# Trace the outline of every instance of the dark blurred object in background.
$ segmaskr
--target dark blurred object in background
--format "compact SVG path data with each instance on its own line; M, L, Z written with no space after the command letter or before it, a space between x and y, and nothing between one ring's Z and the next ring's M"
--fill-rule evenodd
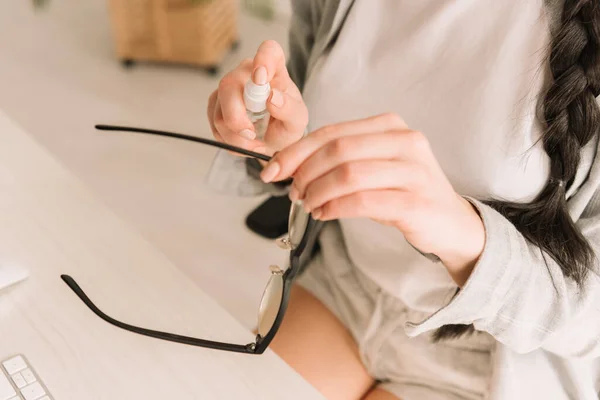
M244 0L243 4L245 9L246 9L252 14L265 20L274 20L276 14L274 0Z
M270 197L258 207L249 214L245 221L246 225L250 230L259 235L266 238L273 239L280 237L288 232L288 218L291 206L291 202L287 195L278 197L274 196Z
M39 9L44 7L51 1L49 0L32 0L33 4L36 9Z
M201 66L212 74L217 74L219 66L226 53L237 46L238 37L237 22L237 0L108 0L109 10L114 36L117 56L125 66L131 66L136 61L148 61L176 63Z

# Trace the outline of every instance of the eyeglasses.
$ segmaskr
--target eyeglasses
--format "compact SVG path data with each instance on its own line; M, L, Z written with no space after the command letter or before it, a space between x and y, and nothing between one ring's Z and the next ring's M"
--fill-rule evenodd
M117 320L106 314L97 307L73 278L68 275L61 275L62 279L93 313L105 321L119 328L142 335L173 342L219 350L251 354L262 354L267 348L277 332L283 320L289 299L293 282L300 270L302 256L314 241L316 232L315 226L316 222L303 208L301 202L293 202L290 211L288 225L288 235L276 240L279 247L290 251L289 264L286 270L274 265L270 267L271 276L268 281L260 302L258 311L257 334L254 342L246 344L234 344L201 339L138 327ZM162 136L197 142L224 149L250 157L266 161L271 160L268 156L223 143L203 138L170 132L139 128L107 125L96 125L96 129L111 131L122 131Z

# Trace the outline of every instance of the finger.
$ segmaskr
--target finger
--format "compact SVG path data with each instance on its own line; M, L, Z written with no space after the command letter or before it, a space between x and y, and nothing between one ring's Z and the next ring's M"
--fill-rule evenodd
M250 140L245 138L238 133L233 131L229 129L223 118L222 109L218 101L215 107L215 112L213 120L214 122L215 130L220 136L222 141L229 144L246 149L252 150L258 147L264 146L264 142L257 140Z
M267 40L260 45L253 60L252 71L253 71L252 76L254 83L262 85L272 81L276 76L281 77L288 76L286 65L285 54L280 44L273 40Z
M215 124L215 119L218 115L218 118L222 119L222 115L220 113L220 108L217 97L212 105L209 99L209 106L208 110L209 116L212 111L212 115L209 119L210 124L213 135L215 139L221 142L226 143L226 141L223 137L219 132ZM228 151L230 154L234 154L232 152ZM223 130L227 128L222 127Z
M380 224L393 227L396 225L391 221L388 221L375 218L372 218L374 221Z
M363 191L387 189L404 190L409 186L414 178L413 168L403 162L383 160L365 160L344 164L308 184L303 202L307 211L318 208L337 198ZM294 178L294 187L297 182Z
M393 221L401 221L406 208L405 205L408 196L407 192L395 190L375 190L360 192L337 198L325 204L320 208L313 210L312 214L313 218L324 221L349 218L369 218L378 220Z
M301 164L294 174L294 185L299 192L300 199L302 198L307 184L320 177L339 166L353 161L378 159L385 160L402 159L405 143L403 132L393 132L391 133L367 134L341 137L330 141L320 148Z
M224 122L229 130L239 134L241 132L246 130L253 132L253 125L247 115L243 97L244 86L250 75L252 61L248 59L242 62L239 67L229 73L220 81L218 91L218 98L221 108Z
M302 140L282 150L271 160L270 164L277 164L270 172L267 166L263 172L263 179L271 177L270 181L277 181L285 179L293 175L301 164L311 155L328 142L343 136L348 136L390 131L393 130L406 129L406 125L402 119L394 114L385 114L356 121L346 122L322 128L308 135ZM277 170L277 173L273 174L273 170Z
M220 141L225 143L225 141L218 132L215 135L216 140ZM229 150L225 150L230 154L235 156L239 156L244 157L245 155L237 153Z
M276 74L270 82L270 85L273 90L275 88L283 92L285 92L290 96L294 98L299 101L303 100L302 94L295 83L288 74L287 70L282 74Z
M209 125L214 137L219 140L220 135L217 130L214 123L216 105L217 105L218 101L217 92L215 89L209 97L207 109L207 118L209 122Z
M292 132L304 131L304 130L308 123L308 110L303 100L290 95L288 91L282 91L273 87L271 96L267 104L267 109L273 118L280 121L285 130Z
M213 131L213 134L215 138L217 141L225 143L225 141L222 137L218 132L219 131L215 131L214 133Z

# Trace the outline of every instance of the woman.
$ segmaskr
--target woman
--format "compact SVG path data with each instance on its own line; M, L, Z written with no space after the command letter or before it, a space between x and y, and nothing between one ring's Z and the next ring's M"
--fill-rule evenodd
M302 200L315 219L327 221L320 236L321 251L310 263L293 292L288 314L271 347L329 399L597 399L600 385L600 304L596 252L600 245L600 160L596 159L600 126L600 3L596 0L465 0L295 1L288 67L278 43L266 41L254 57L226 75L210 98L208 114L216 139L260 152L278 153L260 174L266 184L294 177L290 198ZM251 77L257 83L271 82L273 89L269 104L272 120L264 141L257 140L244 111L242 85Z

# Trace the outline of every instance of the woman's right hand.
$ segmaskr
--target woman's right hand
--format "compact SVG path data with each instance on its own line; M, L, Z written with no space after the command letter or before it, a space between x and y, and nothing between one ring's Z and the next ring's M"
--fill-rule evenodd
M290 78L286 66L284 51L277 42L270 40L262 43L253 59L246 59L236 68L223 77L217 89L210 95L207 112L212 131L216 139L223 142L250 150L270 155L299 140L304 134L308 121L308 112L299 90ZM271 115L271 119L263 141L257 140L252 123L246 114L246 110L243 99L244 86L251 77L256 84L270 83L272 91L267 103L267 110Z

